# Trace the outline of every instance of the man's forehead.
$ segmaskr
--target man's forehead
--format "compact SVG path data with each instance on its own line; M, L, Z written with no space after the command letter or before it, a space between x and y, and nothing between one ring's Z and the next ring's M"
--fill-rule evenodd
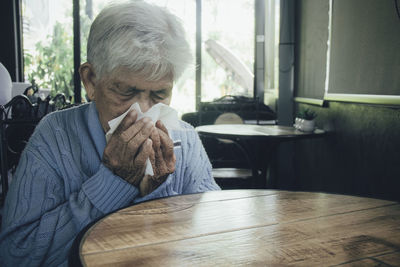
M172 73L168 73L160 77L163 77L157 80L149 80L147 75L144 75L135 71L129 69L125 67L119 67L115 69L111 73L110 77L120 81L128 81L132 80L145 81L151 83L158 83L167 81L173 83L173 77Z
M164 89L169 90L167 89L172 89L173 85L173 80L169 78L165 78L158 81L148 81L144 78L139 76L131 75L114 75L116 76L112 77L110 82L115 86L119 87L120 88L125 88L127 87L139 89L149 89L160 90Z

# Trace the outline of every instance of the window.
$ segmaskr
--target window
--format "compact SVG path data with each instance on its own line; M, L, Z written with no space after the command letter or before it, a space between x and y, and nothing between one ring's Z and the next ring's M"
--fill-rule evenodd
M176 83L174 86L171 106L177 110L180 115L186 112L195 111L195 61L194 57L195 51L196 11L195 1L179 0L167 1L169 0L145 0L148 2L163 6L169 9L174 14L180 18L183 23L190 46L191 45L193 57L193 63L191 68L190 66ZM86 44L89 32L90 24L103 7L112 2L112 0L81 0L80 7L85 10L84 14L81 13L81 58L83 62L86 60Z
M264 95L264 103L274 110L276 110L276 101L278 97L279 77L279 61L280 19L280 0L270 0L265 2L265 27L264 32L265 36L264 49Z
M254 97L254 85L265 94L267 103L273 106L277 95L277 70L279 14L279 0L145 0L167 8L182 20L193 53L193 63L174 86L173 96L171 105L181 114L196 110L196 101L211 101L225 95L238 95ZM74 0L21 0L23 4L23 37L24 43L25 77L27 83L33 80L42 88L49 88L53 94L60 92L73 97L74 89L73 23L72 12ZM81 54L80 52L81 63L86 61L86 44L91 22L104 6L116 0L79 0ZM196 37L196 9L201 4L201 40ZM260 34L256 29L257 17L265 26ZM201 63L196 67L196 49L201 49ZM196 71L201 72L201 81L196 82ZM257 59L262 68L254 72ZM266 9L262 12L257 12L256 4ZM83 90L81 98L85 99ZM200 85L200 90L195 87Z
M254 37L255 29L254 0L230 1L232 0L202 0L202 55L201 68L202 74L201 89L201 102L210 101L225 95L241 95L251 97L253 96L254 78L253 70L254 62Z
M48 0L22 0L22 15L24 70L25 81L30 82L35 81L39 88L49 90L53 95L58 92L62 92L68 97L73 96L73 39L72 0L60 0L56 1Z

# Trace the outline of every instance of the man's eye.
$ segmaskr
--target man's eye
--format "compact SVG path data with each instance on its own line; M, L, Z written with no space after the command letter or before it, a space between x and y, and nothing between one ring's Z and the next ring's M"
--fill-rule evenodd
M127 97L133 97L139 94L140 92L139 90L131 89L127 90L120 91L120 95Z
M152 93L152 97L157 100L162 100L166 98L166 94L164 93Z
M122 94L120 95L125 96L135 96L140 93L136 91L125 91L120 93Z

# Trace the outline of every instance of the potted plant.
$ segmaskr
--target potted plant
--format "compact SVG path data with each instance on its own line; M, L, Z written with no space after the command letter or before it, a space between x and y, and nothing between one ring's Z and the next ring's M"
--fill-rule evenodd
M296 116L294 127L299 130L301 131L308 132L314 131L315 127L315 117L317 116L315 112L309 109L306 109L298 113L297 118Z

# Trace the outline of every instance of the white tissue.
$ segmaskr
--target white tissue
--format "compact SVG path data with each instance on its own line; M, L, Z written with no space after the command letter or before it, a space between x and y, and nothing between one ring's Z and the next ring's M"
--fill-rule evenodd
M178 116L176 110L175 110L167 105L159 103L151 107L147 112L143 113L140 108L139 104L137 103L132 104L130 108L124 113L118 117L108 122L110 129L106 134L106 141L108 142L111 136L121 122L125 117L129 111L133 110L133 109L137 111L138 115L137 120L139 120L144 117L150 118L154 124L158 120L160 120L168 130L177 130L181 129L179 122ZM145 175L149 175L153 176L154 172L151 163L149 159L147 159L146 164Z

